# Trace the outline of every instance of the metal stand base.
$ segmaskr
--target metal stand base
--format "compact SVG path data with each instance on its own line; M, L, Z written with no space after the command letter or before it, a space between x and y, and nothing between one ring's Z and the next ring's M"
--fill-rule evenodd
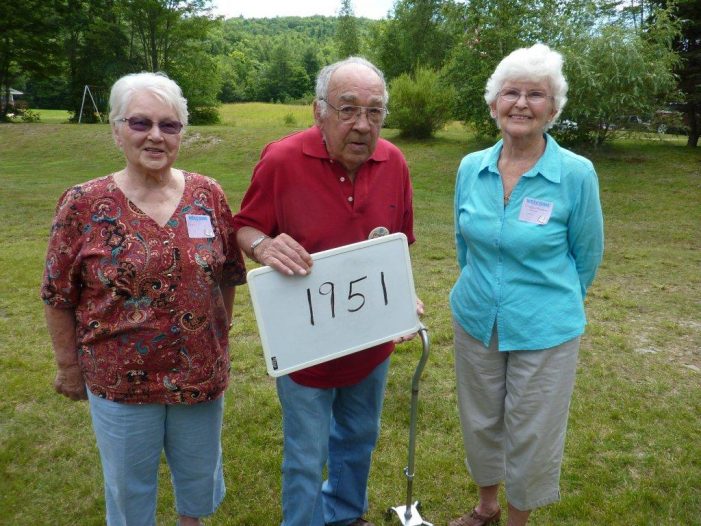
M393 507L388 510L388 513L395 512L403 526L433 526L433 524L423 520L419 513L417 508L418 504L418 500L412 504L408 511L406 506L401 506Z

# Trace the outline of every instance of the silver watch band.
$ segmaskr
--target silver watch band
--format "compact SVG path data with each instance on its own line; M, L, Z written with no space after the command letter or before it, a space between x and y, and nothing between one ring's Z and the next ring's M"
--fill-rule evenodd
M265 235L261 235L261 236L257 238L251 243L250 248L250 253L251 257L254 261L258 261L256 257L255 256L255 248L259 246L263 241L269 237L269 236Z

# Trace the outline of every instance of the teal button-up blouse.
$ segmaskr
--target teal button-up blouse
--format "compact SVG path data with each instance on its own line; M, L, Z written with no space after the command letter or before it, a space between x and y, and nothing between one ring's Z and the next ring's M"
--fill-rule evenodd
M592 163L587 159L559 146L547 133L545 151L534 167L522 176L513 190L508 204L504 207L504 193L497 164L503 144L501 140L491 148L467 155L458 168L454 203L456 248L460 274L450 294L452 315L468 334L488 345L496 322L500 351L544 349L558 345L583 333L586 321L583 300L602 258L604 245L603 224L597 176Z

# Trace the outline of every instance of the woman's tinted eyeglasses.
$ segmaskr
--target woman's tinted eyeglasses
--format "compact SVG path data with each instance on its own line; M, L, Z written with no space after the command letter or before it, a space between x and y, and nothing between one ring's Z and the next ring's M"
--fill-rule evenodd
M129 118L125 118L117 119L118 122L126 122L131 130L138 132L146 132L152 129L154 124L158 126L159 129L162 133L172 135L180 133L183 127L181 122L173 120L168 120L155 123L153 121L147 118L141 117L131 117Z

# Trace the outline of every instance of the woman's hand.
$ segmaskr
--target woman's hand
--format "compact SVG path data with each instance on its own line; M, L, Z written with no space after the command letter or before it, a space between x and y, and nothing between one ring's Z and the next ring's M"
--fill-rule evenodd
M59 393L73 400L87 400L87 395L84 379L78 363L75 314L74 309L60 309L45 305L45 315L55 357L57 365L57 371L54 383L54 389Z
M65 367L58 367L54 383L54 388L56 392L65 396L75 401L83 400L87 400L87 394L85 384L82 373L78 364L73 364Z

